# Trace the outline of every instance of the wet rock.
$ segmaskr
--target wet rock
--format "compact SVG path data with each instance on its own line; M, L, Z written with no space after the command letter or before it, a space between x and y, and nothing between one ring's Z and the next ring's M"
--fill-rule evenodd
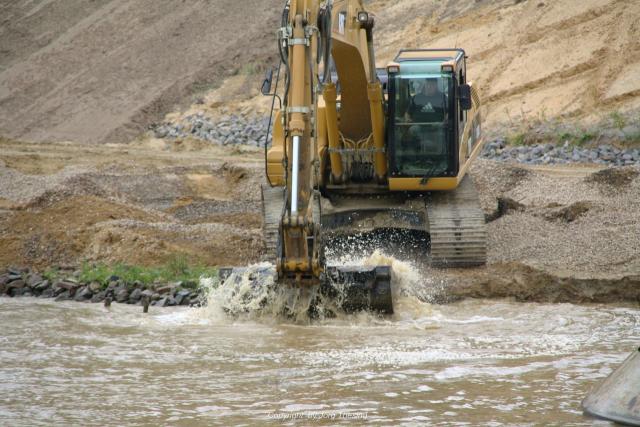
M51 298L55 296L54 290L50 287L46 289L40 294L40 297L45 298Z
M127 289L122 289L121 287L115 294L115 300L119 303L123 303L127 301L129 296L129 293Z
M11 275L15 276L19 276L21 277L23 273L27 273L28 271L28 269L24 268L20 268L13 266L12 266L7 269L8 274Z
M134 304L138 302L141 298L142 291L138 288L135 288L131 293L129 297L129 304Z
M107 292L105 291L100 291L92 296L91 301L93 303L98 303L104 301L107 295Z
M0 286L5 285L9 282L9 275L7 274L2 274L4 275L0 275Z
M168 297L165 297L153 302L151 305L155 306L164 307L168 306L169 300L169 298Z
M41 293L50 288L51 284L50 284L49 280L45 280L35 286L35 290L40 293Z
M26 282L28 287L33 288L40 284L44 279L41 275L37 274L28 274Z
M190 291L183 290L176 293L175 298L176 305L188 305L189 299L189 297L191 293Z
M172 296L175 291L176 286L172 284L171 285L167 285L156 288L156 292L162 295L167 294L171 294Z
M92 298L93 294L89 288L87 287L89 286L84 286L79 289L75 294L74 299L76 301L82 302L90 300Z
M18 288L12 288L8 290L8 294L13 297L17 297L24 296L27 292L28 289L25 287L22 287Z
M80 287L80 284L70 279L65 279L64 281L58 282L56 286L60 288L62 288L68 291L70 291L70 293L74 294L76 290Z
M151 290L147 289L145 290L143 290L140 295L140 298L145 298L149 299L149 301L153 300L153 297L155 293Z
M56 296L55 302L56 301L66 301L71 300L72 297L69 290L64 290L63 292Z
M6 285L7 289L7 290L16 289L21 289L25 287L26 285L25 281L21 280L23 279L18 279L10 282Z

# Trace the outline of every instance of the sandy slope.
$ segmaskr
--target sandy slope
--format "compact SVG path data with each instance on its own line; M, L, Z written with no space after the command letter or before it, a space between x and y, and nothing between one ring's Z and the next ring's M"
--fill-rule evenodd
M20 0L0 4L0 135L36 141L72 140L82 142L127 142L145 129L148 125L179 105L193 102L191 94L219 84L223 78L238 72L246 64L263 62L270 56L274 57L272 33L277 21L279 0L247 0L240 2L228 0L186 0L179 2L168 0L104 0L96 1L74 0L57 1L45 0Z
M562 115L589 119L618 110L637 110L640 105L640 3L633 0L526 0L522 1L504 0L394 1L379 0L369 2L378 13L380 25L377 32L381 63L391 59L400 47L464 47L469 57L469 74L480 86L487 110L486 124L489 129L499 123L554 117Z
M118 0L82 1L22 0L0 4L0 135L33 141L126 142L168 113L193 102L193 94L218 86L230 75L276 62L273 40L282 1L278 0L185 0L179 3L167 0ZM640 109L640 1L625 0L367 0L366 5L378 15L376 32L379 64L384 65L401 47L464 47L469 55L469 74L479 84L486 108L486 129L491 132L500 129L500 124L561 116L591 120L614 111ZM261 76L253 73L238 87L230 88L224 100L247 97Z

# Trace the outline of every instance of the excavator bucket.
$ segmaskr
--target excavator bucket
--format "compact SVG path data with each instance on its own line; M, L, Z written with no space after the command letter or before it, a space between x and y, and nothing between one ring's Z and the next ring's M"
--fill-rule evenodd
M623 364L593 390L582 402L582 407L587 414L600 418L631 426L640 426L640 348L628 357Z
M268 299L273 296L276 289L295 288L302 291L307 291L312 297L309 301L308 310L310 317L316 313L316 305L321 299L325 301L332 300L332 306L345 313L352 313L362 311L368 311L384 314L393 314L393 309L391 279L391 270L389 266L362 267L328 266L316 283L306 283L302 286L290 281L279 282L276 271L274 267L253 267L223 268L219 270L220 285L228 289L227 297L234 301L234 309L230 308L226 311L232 312L239 306L246 306L247 310L263 308L269 303ZM292 292L286 305L285 312L294 312L299 297Z
M371 311L386 314L393 314L393 308L391 282L391 270L389 266L361 267L328 266L321 280L321 291L323 295L337 299L344 312Z

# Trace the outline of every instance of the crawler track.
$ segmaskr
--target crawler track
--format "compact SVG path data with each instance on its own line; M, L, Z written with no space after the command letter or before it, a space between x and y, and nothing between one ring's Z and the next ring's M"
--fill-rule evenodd
M427 203L427 210L429 230L431 245L431 265L437 267L465 267L482 265L486 264L486 243L487 235L484 214L479 204L478 196L471 178L467 174L455 191L432 193Z

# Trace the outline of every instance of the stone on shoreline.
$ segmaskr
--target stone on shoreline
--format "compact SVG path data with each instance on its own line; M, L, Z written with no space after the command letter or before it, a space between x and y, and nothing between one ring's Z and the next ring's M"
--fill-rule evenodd
M0 296L5 295L10 297L31 296L43 298L53 298L57 301L72 301L99 303L108 298L119 303L140 304L146 299L152 305L164 307L181 305L186 306L202 305L202 292L194 281L166 283L156 283L152 285L146 285L138 281L127 283L116 276L111 276L107 286L95 281L84 283L78 280L79 271L67 271L68 276L53 281L46 279L41 275L28 269L18 269L13 267L0 274Z

